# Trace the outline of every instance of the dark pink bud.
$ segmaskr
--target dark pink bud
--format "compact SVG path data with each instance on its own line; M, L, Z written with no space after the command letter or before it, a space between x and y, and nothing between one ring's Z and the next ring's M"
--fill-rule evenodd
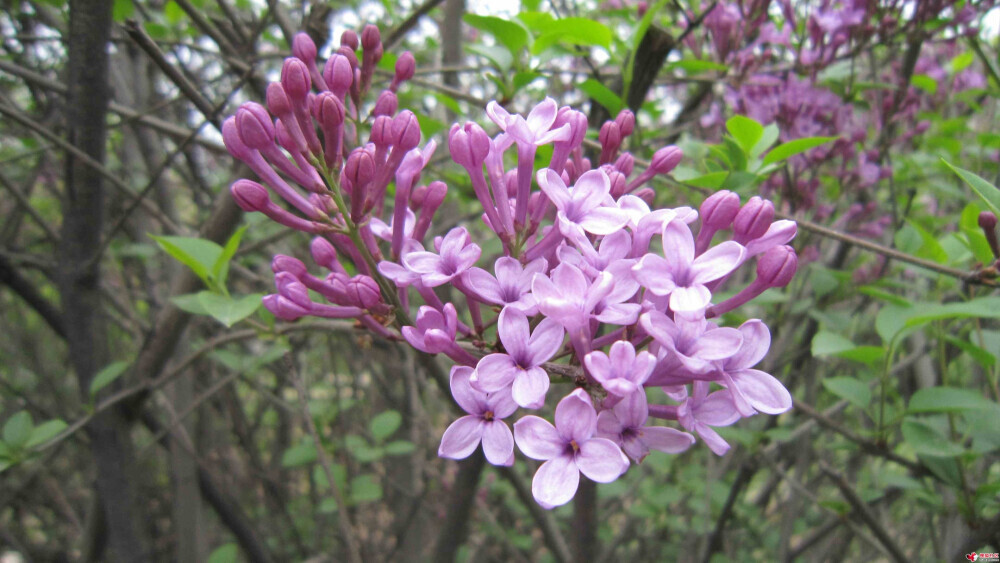
M338 259L336 250L329 241L321 237L316 237L311 241L310 250L314 261L321 266L329 270L334 270L334 264L336 264Z
M992 211L982 211L978 218L978 224L983 231L986 239L993 253L995 258L1000 258L1000 242L998 242L997 230L998 218Z
M757 277L760 282L765 284L769 287L776 288L785 287L791 280L796 272L798 263L797 255L792 247L785 245L772 247L760 257L757 264Z
M440 181L434 181L429 184L423 201L423 207L435 209L442 203L447 193L447 187L445 183Z
M328 59L324 68L323 77L331 91L342 99L353 83L353 70L350 62L347 57L341 54L334 54Z
M764 200L758 196L754 196L740 209L733 221L734 240L742 245L750 241L759 238L767 231L774 219L774 206L770 201Z
M385 148L392 144L393 140L392 132L393 124L393 118L388 116L379 116L374 119L371 131L369 141L379 148Z
M421 135L419 123L415 115L410 110L404 110L392 120L392 143L395 149L401 149L404 153L416 147L420 141Z
M332 131L343 124L345 116L345 110L343 102L332 92L323 92L317 96L314 105L314 115L324 132ZM327 143L333 140L328 138Z
M308 289L299 279L289 272L280 272L275 274L275 284L279 294L297 305L307 309L311 308L312 304Z
M288 131L282 120L278 119L275 123L275 136L278 144L290 152L294 152L300 150L296 143Z
M365 51L373 50L382 43L379 30L375 25L367 24L363 30L361 36L361 45Z
M235 116L226 119L223 123L222 129L223 141L229 153L234 157L242 161L247 161L252 155L251 149L245 145L239 134Z
M491 141L487 133L477 124L473 122L468 122L461 126L454 124L449 133L448 146L453 160L460 165L469 170L480 171L486 158L490 152Z
M360 147L352 150L347 159L344 169L344 176L356 187L360 188L366 186L374 176L376 167L373 155L368 151Z
M655 199L655 191L651 188L645 187L636 191L634 194L635 195L651 206L654 205Z
M372 111L372 115L377 116L381 115L390 116L394 115L398 108L398 100L396 94L389 90L383 90L380 94Z
M740 199L737 194L728 190L721 190L706 198L700 207L700 211L703 228L707 228L713 231L728 229L740 210Z
M607 121L601 128L599 134L599 140L603 151L608 152L616 151L621 144L622 136L619 126L614 121Z
M317 56L317 48L315 44L308 34L303 32L298 32L293 39L292 52L295 57L306 62L315 61Z
M266 98L268 107L271 113L280 117L291 114L293 110L289 99L280 82L273 82L268 85L266 92Z
M348 29L344 31L341 36L340 41L340 45L348 47L352 50L356 50L359 45L359 39L357 33L353 30Z
M394 84L400 84L412 78L415 72L415 59L413 55L410 51L405 51L396 61L395 67Z
M269 205L270 201L269 193L265 187L258 183L247 179L240 179L232 184L230 190L236 202L243 210L248 212L261 211Z
M611 187L610 192L611 196L616 199L622 196L625 192L627 184L626 177L621 173L609 166L605 170L609 178Z
M634 168L634 157L629 153L627 152L620 155L614 164L614 168L626 177L630 175Z
M346 287L346 293L349 301L346 305L356 306L365 309L370 309L381 303L381 293L377 283L370 277L363 275L356 275L349 280Z
M237 129L241 139L247 147L257 150L261 150L274 144L274 127L269 114L263 106L254 102L247 102L236 111L236 121Z
M570 124L571 133L571 138L567 141L563 141L570 147L576 147L580 145L585 137L588 125L587 119L586 115L565 105L559 111L556 119L553 125L553 129L557 129L565 124Z
M622 137L626 137L632 134L635 124L635 115L630 109L622 109L615 119L615 123L618 125Z
M299 103L306 103L308 95L311 90L311 80L308 68L302 61L294 57L285 58L281 73L281 83L285 92L292 102Z
M671 146L664 147L655 152L651 161L651 167L657 174L667 174L675 168L683 158L683 152L679 147Z
M307 269L304 263L296 258L290 256L278 254L272 259L271 268L274 273L287 272L297 278L301 278L308 275Z
M264 307L276 317L285 321L293 321L304 316L309 315L310 311L279 295L271 294L265 296L262 300Z

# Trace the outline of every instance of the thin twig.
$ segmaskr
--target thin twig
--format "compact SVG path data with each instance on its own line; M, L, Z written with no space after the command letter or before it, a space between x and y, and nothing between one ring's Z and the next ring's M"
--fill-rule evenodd
M864 501L858 495L843 476L823 461L819 461L819 467L827 476L831 478L849 504L853 507L860 517L868 526L882 544L889 552L894 560L900 563L905 562L907 558L900 548L892 539Z

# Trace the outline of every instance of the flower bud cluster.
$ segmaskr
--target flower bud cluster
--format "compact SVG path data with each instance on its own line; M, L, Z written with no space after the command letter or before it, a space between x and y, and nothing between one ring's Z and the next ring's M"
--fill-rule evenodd
M419 148L420 130L414 114L384 100L413 73L413 57L400 57L394 78L366 116L361 111L381 49L377 29L370 25L360 36L348 35L320 73L314 62L315 48L301 34L278 82L268 88L268 109L248 103L226 122L225 141L233 155L248 164L293 211L272 201L264 185L244 179L233 184L232 193L244 210L262 212L283 225L314 234L311 250L314 261L330 273L317 277L298 259L278 255L273 262L277 292L264 298L266 308L284 321L306 316L355 319L380 336L401 338L423 353L446 355L455 362L450 379L453 398L467 414L451 424L441 438L440 456L466 458L481 445L488 462L511 466L516 451L542 462L531 487L536 500L547 509L570 501L582 474L598 482L613 481L654 449L672 454L686 450L699 436L720 456L730 447L713 429L759 412L778 415L791 407L791 396L775 378L754 368L770 347L770 334L762 321L753 319L736 328L720 326L718 317L749 302L767 289L788 285L797 267L796 253L787 244L796 234L795 222L774 219L774 205L756 196L743 203L738 195L724 190L708 198L697 212L694 208L653 209L656 176L669 174L684 156L676 146L661 147L643 170L623 147L636 121L627 109L600 128L601 150L596 165L584 154L587 116L547 98L522 117L492 102L485 108L496 134L473 122L453 125L447 140L452 159L468 173L470 188L483 208L482 222L500 242L501 255L486 257L467 226L457 226L429 240L434 216L449 188L442 182L419 183L436 143ZM741 266L756 268L756 276L725 299L715 296ZM510 427L504 420L555 403L553 422L532 414L522 416ZM535 170L537 149L550 144L552 157L546 168ZM359 143L361 125L371 123L367 143ZM646 388L662 388L651 405ZM354 51L359 43L364 49L360 64Z

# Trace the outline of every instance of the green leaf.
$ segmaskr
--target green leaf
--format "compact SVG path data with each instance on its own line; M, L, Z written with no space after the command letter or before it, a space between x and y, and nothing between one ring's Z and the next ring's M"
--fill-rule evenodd
M315 462L317 459L317 451L313 442L303 442L303 443L290 447L283 453L281 463L283 467L289 468L298 467Z
M911 84L915 87L931 95L936 93L938 85L936 80L928 75L924 74L916 74L911 77Z
M180 309L186 312L197 315L209 315L209 313L201 303L199 297L201 293L212 293L205 290L205 292L201 292L176 296L170 298L171 302Z
M908 418L903 421L901 428L905 442L919 455L942 457L954 457L963 453L964 449L961 445L951 442L929 425L925 423L912 418Z
M837 139L837 137L809 137L792 140L779 145L767 153L763 160L763 164L767 165L779 162L829 142Z
M238 560L238 546L234 543L228 543L219 547L212 551L208 558L207 563L236 563Z
M970 66L973 62L975 57L974 52L968 51L955 56L950 62L950 70L952 74L958 73Z
M263 294L253 294L237 298L210 292L204 291L198 294L199 302L208 314L226 326L227 328L254 313L261 306Z
M907 328L906 322L914 307L904 307L896 305L887 305L880 310L875 319L875 329L885 344L891 343L903 330Z
M171 0L164 5L164 14L168 23L172 25L178 24L184 16L184 10L175 2Z
M95 396L99 391L116 380L124 374L131 363L124 361L117 361L108 365L96 374L92 380L89 388L89 392L91 397Z
M813 357L832 355L842 352L854 349L856 346L852 341L838 334L822 330L815 335L812 341L811 348Z
M751 158L756 159L775 143L778 139L780 132L776 123L772 123L764 127L763 134L761 138L754 147L750 155Z
M388 455L406 455L411 453L416 450L416 446L412 442L404 440L398 440L389 443L384 446L385 453Z
M46 422L33 428L27 441L24 445L27 448L33 448L41 445L51 440L67 428L67 424L63 420L55 419Z
M222 247L215 243L205 239L188 237L148 235L156 241L163 250L176 259L186 265L201 279L210 287L213 287L215 280L212 272L223 251Z
M380 459L385 455L385 451L381 448L371 446L366 440L359 436L355 435L349 435L344 438L345 442L345 446L354 458L363 463L367 463L376 461Z
M475 44L465 46L465 50L473 54L481 56L490 61L495 69L502 71L508 71L513 64L514 60L510 53L505 48L498 46ZM497 84L504 84L503 80L496 76Z
M729 171L720 171L718 172L713 172L700 176L688 179L683 181L684 183L695 187L717 189L721 187L729 175Z
M611 115L617 115L623 107L623 103L620 97L614 92L599 82L593 79L589 79L578 85L579 89L606 108Z
M826 389L835 395L845 400L860 409L867 407L871 400L871 391L867 384L855 378L840 376L841 377L823 378L822 383Z
M4 443L13 448L19 448L25 445L31 436L34 425L31 415L26 411L20 411L7 420L4 426L2 434Z
M939 386L921 389L914 393L907 408L907 412L914 413L937 413L960 412L969 410L998 409L998 404L986 398L982 394L970 389Z
M918 256L943 264L948 262L948 254L941 245L934 235L915 222L907 220L907 223L919 234L923 244L917 252Z
M610 28L600 22L586 18L572 17L555 20L549 24L535 42L531 50L533 54L539 54L558 43L563 43L580 46L595 46L607 49L610 45L613 36Z
M736 115L726 121L727 132L729 132L746 154L750 154L754 147L764 134L764 129L762 125L756 121L748 117L740 115Z
M519 72L514 75L512 79L512 83L515 93L535 81L544 76L543 74L531 71L525 71L523 72Z
M982 366L986 368L991 368L996 364L997 356L989 352L985 349L964 339L954 337L949 335L945 335L945 340L966 352L971 357Z
M225 288L229 268L229 264L239 247L241 239L250 225L244 225L235 232L228 240L219 257L213 265L212 270L214 276L220 286Z
M372 475L361 475L352 479L350 483L350 495L349 502L352 504L358 504L380 500L383 495L383 490L381 486Z
M393 410L389 410L381 413L373 418L370 424L371 431L376 441L380 442L395 433L401 424L402 418L399 412Z
M906 320L906 327L912 327L936 320L963 318L1000 318L1000 296L990 296L977 298L964 302L942 304L938 303L916 303Z
M133 0L114 0L113 9L113 18L115 22L123 22L134 15L134 7Z
M515 57L521 49L530 46L532 38L528 29L515 19L508 19L491 16L482 16L468 13L463 16L463 20L472 27L489 33Z
M983 200L995 214L1000 214L1000 190L984 179L977 175L971 172L955 166L942 159L942 162L970 186Z
M728 71L729 66L717 62L697 59L684 59L666 65L667 69L680 69L689 74L695 74L708 71L719 71L724 72Z

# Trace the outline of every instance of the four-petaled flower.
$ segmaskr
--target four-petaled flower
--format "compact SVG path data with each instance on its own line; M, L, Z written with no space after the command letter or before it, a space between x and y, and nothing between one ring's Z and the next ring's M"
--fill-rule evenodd
M494 264L496 278L481 268L472 268L463 273L463 281L470 292L483 301L489 303L519 310L528 316L534 316L537 312L536 300L531 291L531 283L535 275L546 271L549 263L543 258L539 258L523 266L517 259L509 257L501 257Z
M538 183L544 193L558 210L556 222L561 233L572 240L578 240L584 232L596 235L608 235L620 230L629 223L629 214L617 206L610 194L610 181L606 173L601 169L585 172L570 190L559 176L553 169L543 169L536 174Z
M601 351L590 352L585 358L585 364L589 372L616 401L640 390L649 377L656 363L656 358L648 352L642 351L637 354L632 344L626 341L617 341L612 345L608 354Z
M627 396L610 410L603 410L597 417L597 435L611 440L620 445L625 453L637 462L641 462L649 453L650 448L669 453L681 453L694 443L695 439L692 435L672 428L646 425L648 417L648 405L644 389L640 389Z
M514 424L514 435L517 446L525 455L533 459L545 461L535 474L532 484L532 494L540 505L548 509L565 504L574 496L578 486L580 473L594 481L603 483L612 482L628 469L629 461L613 441L594 436L597 425L597 416L589 397L583 389L576 389L559 402L555 411L555 426L543 419L533 415L525 416Z
M486 459L493 465L511 466L514 462L514 441L511 431L503 419L514 413L517 407L512 398L509 389L502 389L496 392L488 393L475 389L470 382L473 372L472 368L464 366L454 366L451 371L450 384L453 398L468 415L458 419L449 426L442 437L438 452L439 456L454 459L464 459L470 455L481 442Z
M438 255L428 251L417 251L406 253L402 260L405 266L412 271L420 275L423 284L427 287L436 287L450 282L474 265L481 255L481 250L479 246L471 242L468 232L463 227L455 227L441 241Z

